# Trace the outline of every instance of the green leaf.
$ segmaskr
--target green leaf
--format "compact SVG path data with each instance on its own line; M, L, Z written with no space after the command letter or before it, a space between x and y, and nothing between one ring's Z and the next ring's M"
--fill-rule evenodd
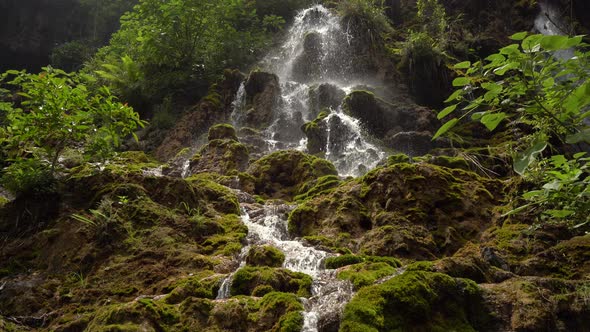
M519 41L524 39L528 34L528 32L519 32L517 33L516 33L511 36L510 35L510 39Z
M522 48L527 52L535 52L539 51L540 47L540 43L539 42L543 35L539 34L534 34L536 35L531 35L525 38L522 42Z
M540 46L546 50L552 51L565 49L567 48L568 38L567 36L557 35L549 35L545 36L540 39Z
M569 216L575 213L575 211L569 210L548 210L544 212L556 218L564 218Z
M590 128L588 128L574 134L568 135L566 138L566 143L571 144L576 144L582 142L590 143Z
M457 100L458 99L463 95L463 89L456 89L444 102L446 103Z
M458 77L454 79L452 83L453 86L458 87L464 86L470 84L470 82L469 78L465 77Z
M502 112L498 112L500 113L492 113L484 115L481 119L480 122L486 126L488 130L493 131L499 124L502 120L506 118L506 113Z
M485 112L476 112L472 114L471 119L475 121L477 121L481 119L481 118L487 114L487 112L483 111Z
M537 141L534 145L530 147L526 150L524 152L520 153L514 158L513 167L516 173L523 175L526 170L531 163L536 160L536 156L542 152L547 146L547 141Z
M517 62L510 62L506 64L493 70L493 72L497 75L504 75L507 71L521 67L519 66L521 65Z
M458 104L454 104L447 107L440 112L438 113L437 117L439 120L443 118L451 113L456 109Z
M466 69L470 67L471 66L471 62L469 61L463 61L465 62L461 62L454 65L453 68L458 69Z
M521 52L518 50L519 46L518 44L512 44L502 48L499 50L501 54L509 55Z
M460 119L455 118L450 120L440 127L433 137L432 140L434 140L445 133L453 127L454 127L459 120Z
M482 83L481 86L485 89L489 91L502 91L502 86L496 83L492 82L485 82L487 83Z
M530 191L523 194L522 197L527 200L529 200L536 197L540 196L544 194L544 191L542 190L532 190L534 191Z

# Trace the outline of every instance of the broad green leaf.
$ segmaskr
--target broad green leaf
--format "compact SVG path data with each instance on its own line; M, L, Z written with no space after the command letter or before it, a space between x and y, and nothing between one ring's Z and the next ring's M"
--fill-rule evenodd
M455 126L459 119L455 118L450 120L440 127L433 137L432 140L434 140L445 133L453 127Z
M485 115L481 118L480 122L485 125L488 130L493 131L499 124L502 120L506 118L506 113L502 112L498 112L500 113L490 113Z
M544 79L543 83L542 83L545 88L549 88L554 86L555 84L555 79L552 77L550 77L545 80Z
M458 104L454 104L447 107L440 112L438 113L437 118L440 119L441 119L453 112L457 107Z
M446 103L457 100L458 99L463 95L463 89L456 89L444 102Z
M561 189L562 185L562 184L559 180L555 180L551 182L545 184L542 188L548 190L552 190L557 191Z
M517 33L516 33L511 36L510 35L510 39L519 41L524 39L528 34L528 32L519 32Z
M569 48L574 47L578 45L582 42L583 36L577 36L569 38L568 37L568 41L566 43L565 48Z
M544 36L540 39L540 43L541 47L547 50L553 51L555 50L559 50L567 48L568 37L567 36L557 35L546 35L548 36Z
M540 48L540 39L544 36L539 34L534 34L536 35L531 35L525 38L522 42L522 48L527 52L537 52Z
M590 143L590 129L585 129L581 131L574 134L568 135L566 138L566 143L571 144L576 144L582 142Z
M499 50L501 54L510 55L515 53L519 53L519 45L517 44L512 44L502 48Z
M469 78L465 77L458 77L453 80L452 85L455 87L459 87L464 86L469 84L470 82Z
M531 163L536 159L537 155L541 153L547 146L547 141L537 141L534 145L530 147L526 150L524 152L520 153L514 158L513 167L516 173L523 175L526 170Z
M470 61L463 61L465 62L461 62L454 65L453 68L458 69L466 69L470 67L471 63Z
M493 73L494 72L497 75L503 75L508 71L514 69L519 68L520 64L516 62L510 62L498 68L494 69Z

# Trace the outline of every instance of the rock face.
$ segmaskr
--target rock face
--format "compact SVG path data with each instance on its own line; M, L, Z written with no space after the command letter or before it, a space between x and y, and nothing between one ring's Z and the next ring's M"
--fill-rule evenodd
M311 32L305 35L303 43L303 52L295 60L293 66L293 80L304 83L318 79L321 75L321 59L323 55L322 52L322 37L317 33Z
M358 119L371 134L380 139L389 147L411 155L418 155L426 153L434 147L428 138L439 128L440 124L435 115L434 111L416 105L406 101L400 101L393 103L389 103L377 97L373 93L366 91L354 91L345 98L343 106L346 112Z
M160 160L165 161L175 156L179 151L188 146L190 146L215 123L227 121L232 111L231 104L244 77L238 70L226 70L224 73L224 79L218 84L214 86L206 97L202 98L196 106L185 114L169 131L162 143L155 149L155 156Z
M249 76L245 84L245 88L247 99L246 113L244 119L244 125L250 127L259 129L264 128L270 124L273 119L273 110L280 105L280 86L278 77L274 74L257 71L253 71Z
M324 83L319 85L312 87L309 92L311 116L316 118L320 113L326 109L331 109L336 110L340 105L342 101L346 96L346 94L343 90L332 84Z

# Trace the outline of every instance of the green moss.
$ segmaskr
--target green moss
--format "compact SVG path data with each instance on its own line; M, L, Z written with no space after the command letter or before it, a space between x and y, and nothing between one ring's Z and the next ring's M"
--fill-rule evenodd
M296 295L276 292L272 292L265 295L260 302L260 309L258 313L258 321L264 321L271 317L280 317L279 321L269 330L284 332L300 332L303 326L303 317L300 311L304 309Z
M227 187L221 185L214 181L215 177L209 173L201 173L192 176L186 179L187 182L208 201L209 201L213 208L219 212L231 214L240 214L239 204L236 196L233 191Z
M410 162L410 158L405 154L401 153L403 154L396 154L388 157L387 159L387 163L390 165L401 163L408 163Z
M313 206L305 204L300 205L289 214L288 221L288 231L292 234L300 236L306 236L311 234L313 229L313 223L318 209Z
M215 299L220 286L221 279L223 278L223 275L215 274L211 271L202 271L191 277L179 281L170 287L172 290L165 300L167 304L178 304L188 297Z
M299 296L309 296L312 281L311 277L303 273L295 272L281 268L259 267L253 267L247 266L238 270L235 274L232 282L230 294L235 295L250 295L258 287L262 285L266 285L270 286L277 291L297 294Z
M364 261L364 258L360 256L351 254L346 254L348 255L343 255L332 257L327 258L325 261L325 265L327 269L336 269L344 266L349 265L360 263Z
M263 246L255 246L251 247L246 258L246 264L253 266L258 266L281 267L285 259L285 254L275 247L268 245Z
M345 309L340 331L407 331L411 330L426 331L441 331L445 330L464 331L475 331L485 324L488 315L483 309L481 296L477 285L471 281L464 279L455 279L441 273L417 272L406 272L401 275L393 278L381 284L362 288L347 305Z
M407 265L405 268L406 271L420 271L435 272L435 270L434 263L430 261L420 261Z
M349 266L338 273L339 279L349 280L352 282L356 289L366 286L371 285L378 280L384 277L392 275L396 272L395 268L384 262L366 262Z
M209 128L208 136L208 140L210 141L218 139L227 139L231 140L238 141L238 136L237 138L236 132L234 128L231 124L217 124Z
M313 198L316 196L324 194L328 192L332 189L337 187L341 184L341 180L337 176L333 175L327 175L329 176L324 176L312 181L308 182L301 187L300 190L305 193L298 195L293 198L297 201L302 201Z

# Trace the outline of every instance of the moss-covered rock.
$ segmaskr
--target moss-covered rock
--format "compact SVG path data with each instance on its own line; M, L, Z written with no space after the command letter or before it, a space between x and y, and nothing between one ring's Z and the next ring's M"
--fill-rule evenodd
M460 169L454 169L423 163L410 164L406 163L398 163L376 169L363 177L347 182L336 188L305 202L292 211L289 218L289 230L298 236L322 236L334 239L339 238L341 233L349 233L350 237L344 240L344 246L361 253L369 255L432 259L453 253L469 240L478 237L488 227L492 225L493 217L492 208L496 204L502 187L499 182L483 178L474 173Z
M329 269L336 269L345 266L365 262L380 262L385 263L390 266L396 268L401 266L401 262L393 257L375 256L358 255L350 254L343 255L330 257L325 260L325 267Z
M230 291L232 295L251 295L255 289L263 285L267 285L272 287L276 291L292 293L306 297L310 295L310 289L312 281L311 277L303 273L295 272L282 268L260 267L253 267L247 266L238 270L234 275Z
M441 331L448 329L459 331L474 331L486 328L488 321L488 314L483 307L482 302L481 292L475 283L466 279L456 279L440 273L416 272L406 272L381 284L362 288L345 308L343 319L339 331L403 331L416 330Z
M329 114L329 110L324 110L319 113L315 119L311 121L304 124L301 129L305 134L307 138L307 150L310 154L319 155L326 153L327 141L327 134L328 124L324 121Z
M189 168L189 174L194 174L208 172L213 172L225 175L230 174L235 174L246 170L249 160L249 151L247 147L239 142L232 127L228 125L220 125L214 131L213 127L210 132L210 141L191 158ZM224 138L214 138L216 137L226 137Z
M256 266L281 267L285 259L285 255L281 251L275 247L268 245L263 246L255 246L251 247L248 253L246 259L247 265Z
M335 167L328 161L294 150L287 150L272 153L256 161L249 167L248 172L255 178L255 193L267 197L287 199L291 199L295 196L303 193L304 185L308 182L327 175L338 175Z
M226 139L238 141L238 136L237 138L236 132L233 126L229 124L218 124L209 128L208 135L208 140L211 141L219 139Z
M384 262L365 262L348 266L340 271L338 273L338 278L351 281L356 289L374 284L377 281L382 278L393 275L396 271L392 266Z
M309 107L311 112L311 117L317 117L322 111L331 109L334 110L338 109L343 99L345 98L346 94L344 91L335 85L328 83L323 83L316 86L312 86L309 91L309 97L310 103Z

